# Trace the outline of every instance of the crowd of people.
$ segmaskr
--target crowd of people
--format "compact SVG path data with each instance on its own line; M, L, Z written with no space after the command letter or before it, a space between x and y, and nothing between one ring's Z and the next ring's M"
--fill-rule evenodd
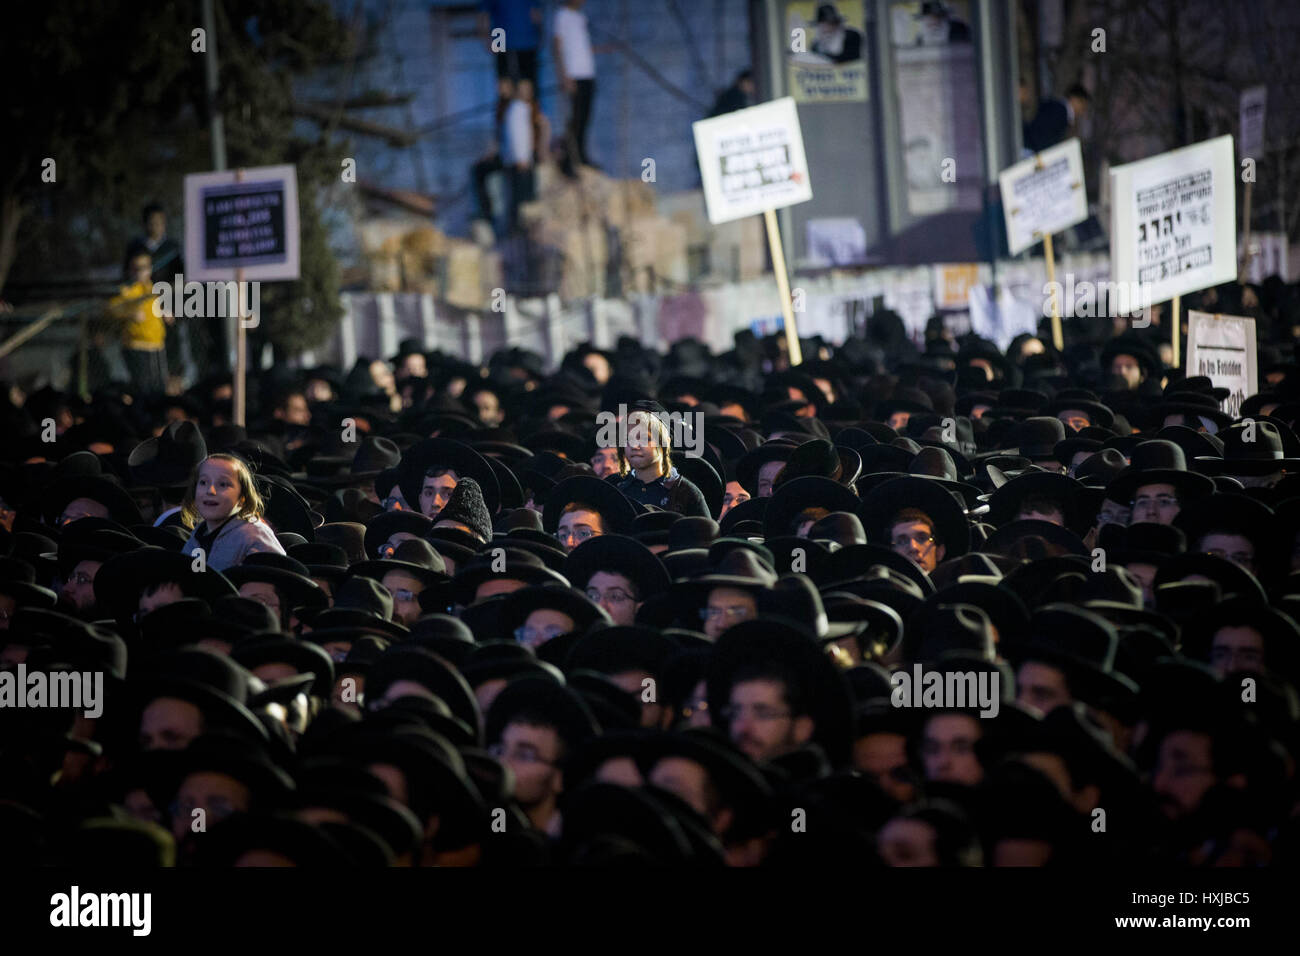
M1065 352L1025 335L1005 350L973 337L910 342L897 315L883 311L841 346L805 339L802 365L789 366L782 338L741 333L722 355L686 339L661 352L624 338L610 351L583 344L552 369L528 350L503 348L480 367L406 341L397 355L344 368L275 369L253 382L248 426L232 423L229 377L210 376L182 395L136 398L130 385L104 388L88 402L52 389L7 396L0 490L0 823L10 861L149 865L789 866L821 861L890 866L1271 865L1297 860L1300 642L1300 389L1289 288L1213 289L1214 311L1253 310L1260 323L1260 389L1229 417L1220 387L1161 362L1156 327L1090 340L1099 323L1071 323Z

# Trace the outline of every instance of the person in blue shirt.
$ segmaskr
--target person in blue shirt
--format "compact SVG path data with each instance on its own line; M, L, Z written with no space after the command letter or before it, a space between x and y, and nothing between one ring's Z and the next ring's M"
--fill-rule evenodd
M540 30L543 14L541 4L534 0L483 0L479 23L480 34L485 37L489 50L495 56L498 79L508 78L514 81L527 78L536 88L538 74L538 50L540 43ZM497 29L504 30L503 34L493 34Z

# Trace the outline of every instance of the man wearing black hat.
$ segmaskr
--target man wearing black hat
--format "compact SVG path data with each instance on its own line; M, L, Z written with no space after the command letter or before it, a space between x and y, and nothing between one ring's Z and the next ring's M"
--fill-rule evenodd
M522 677L510 683L497 697L487 714L486 733L490 752L515 773L515 798L535 828L554 836L559 834L561 822L558 809L559 796L565 791L563 765L570 753L600 731L589 709L577 693L548 677Z
M646 404L630 412L626 419L627 442L622 451L633 472L617 484L618 490L634 501L686 515L710 516L710 511L703 494L696 485L682 475L672 463L671 435L668 427L655 412L664 412L662 408Z

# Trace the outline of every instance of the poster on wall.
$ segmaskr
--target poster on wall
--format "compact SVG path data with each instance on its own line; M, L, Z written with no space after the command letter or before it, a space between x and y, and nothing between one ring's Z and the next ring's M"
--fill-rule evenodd
M786 35L790 40L787 56L787 87L792 97L800 103L865 102L869 97L864 0L840 0L834 3L799 0L788 5Z

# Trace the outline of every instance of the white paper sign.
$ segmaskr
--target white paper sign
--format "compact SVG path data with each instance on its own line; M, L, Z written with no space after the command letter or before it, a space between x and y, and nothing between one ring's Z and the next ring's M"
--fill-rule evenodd
M189 175L185 176L185 251L186 278L203 281L232 281L240 268L244 280L299 280L300 244L296 169L292 164Z
M999 180L1010 254L1015 255L1041 241L1044 236L1057 233L1085 220L1088 213L1080 144L1078 139L1071 139L1006 169L999 175Z
M1156 303L1237 278L1233 140L1229 135L1111 169L1112 199L1111 257L1115 281L1139 284L1134 291L1141 301Z
M1242 91L1239 103L1239 132L1238 147L1241 158L1260 158L1264 150L1264 135L1267 94L1267 87L1261 85Z
M1222 404L1225 411L1237 418L1243 400L1258 392L1258 381L1255 322L1253 318L1190 311L1186 367L1188 375L1204 375L1209 377L1215 386L1228 388L1231 392Z
M811 200L812 193L796 105L792 97L780 99L693 123L693 130L710 223L717 224Z

